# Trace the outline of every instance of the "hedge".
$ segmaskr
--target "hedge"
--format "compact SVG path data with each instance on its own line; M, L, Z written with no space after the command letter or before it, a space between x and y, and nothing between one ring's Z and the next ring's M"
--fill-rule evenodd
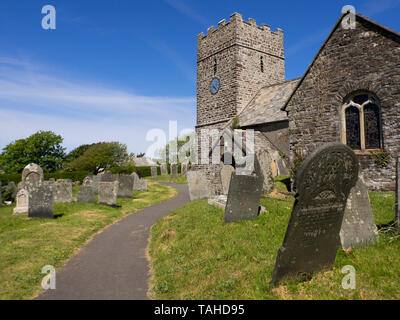
M50 178L54 178L55 180L60 179L69 179L73 181L73 182L78 181L82 183L84 179L86 176L91 174L90 172L84 171L76 171L74 172L66 172L46 173L44 174L44 178L45 180L49 180ZM7 185L9 182L14 181L17 185L22 179L22 175L20 174L2 174L4 175L0 175L0 180L2 184L2 186Z

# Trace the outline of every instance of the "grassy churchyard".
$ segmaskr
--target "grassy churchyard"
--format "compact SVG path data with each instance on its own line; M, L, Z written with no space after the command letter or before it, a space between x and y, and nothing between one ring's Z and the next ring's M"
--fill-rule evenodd
M147 180L152 181L161 181L170 182L178 184L186 184L187 182L187 180L185 176L179 174L178 177L174 178L170 176L172 175L162 175L155 177L146 177Z
M338 250L333 270L316 274L311 281L302 283L288 282L281 284L278 288L270 289L270 284L278 250L282 244L295 198L282 196L274 199L276 192L269 197L261 199L261 203L268 211L252 221L241 221L228 224L223 222L224 211L208 204L206 200L194 201L164 217L152 228L151 239L148 250L152 262L151 266L152 278L150 284L152 298L157 299L379 299L400 299L400 237L391 231L384 227L393 221L395 200L392 192L369 192L376 225L380 230L378 243L358 249ZM347 275L341 273L342 267L352 265L356 271L356 290L345 290L342 286L342 279ZM276 184L279 191L286 191L287 178L277 178Z
M117 199L117 208L108 207L96 204L80 203L55 203L54 208L55 219L31 219L26 216L12 216L14 206L0 206L0 266L0 300L9 299L30 299L41 291L40 283L44 275L41 272L43 266L51 265L58 269L73 255L78 252L79 248L94 235L106 227L120 220L127 215L154 204L168 200L176 196L176 190L170 187L153 182L149 182L147 192L134 191L132 199ZM74 197L78 193L79 187L74 186L73 191Z

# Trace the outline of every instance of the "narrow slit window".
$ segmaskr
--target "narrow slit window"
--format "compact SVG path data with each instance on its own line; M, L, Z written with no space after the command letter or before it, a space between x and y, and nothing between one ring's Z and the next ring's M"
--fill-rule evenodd
M262 55L260 58L260 67L262 74L264 71L264 63Z
M214 75L216 75L217 71L217 59L214 59Z

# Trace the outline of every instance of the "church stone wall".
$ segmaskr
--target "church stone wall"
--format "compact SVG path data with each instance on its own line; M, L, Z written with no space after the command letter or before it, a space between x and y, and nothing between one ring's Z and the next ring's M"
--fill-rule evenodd
M339 25L336 30L328 41L286 108L289 119L290 154L292 163L296 157L304 157L321 145L330 142L341 142L343 133L341 128L340 113L345 97L358 90L372 91L380 99L384 150L390 155L390 161L387 167L382 168L375 163L375 158L367 151L358 154L363 175L370 189L390 189L394 188L395 164L395 157L400 154L400 37L380 28L364 19L357 17L356 29L345 30Z

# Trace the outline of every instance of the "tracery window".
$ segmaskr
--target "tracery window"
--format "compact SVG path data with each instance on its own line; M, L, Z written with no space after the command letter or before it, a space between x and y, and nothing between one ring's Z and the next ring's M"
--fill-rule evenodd
M362 94L351 95L345 102L343 108L344 114L343 118L344 122L344 133L343 142L351 148L355 150L359 150L378 149L382 148L381 112L379 102L375 95L371 93L360 93Z

